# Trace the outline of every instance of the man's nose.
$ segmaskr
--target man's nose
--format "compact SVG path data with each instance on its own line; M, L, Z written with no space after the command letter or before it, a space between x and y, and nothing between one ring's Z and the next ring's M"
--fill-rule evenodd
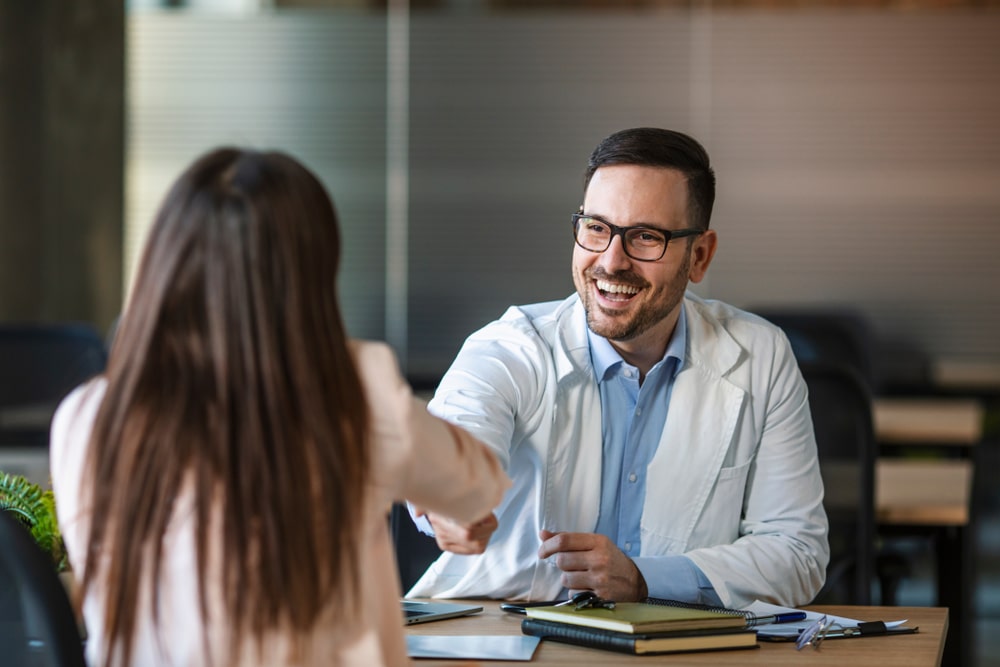
M631 265L631 258L626 254L624 246L624 237L620 234L614 234L608 247L600 256L598 262L612 273L621 268L626 268Z

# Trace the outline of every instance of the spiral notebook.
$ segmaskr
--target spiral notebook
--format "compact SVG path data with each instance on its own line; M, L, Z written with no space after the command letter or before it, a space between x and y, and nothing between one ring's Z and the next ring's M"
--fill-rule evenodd
M760 625L785 622L785 620L804 620L806 616L805 612L801 612L797 610L784 608L781 614L770 612L759 612L753 609L733 609L724 607L692 603L668 599L650 597L643 600L645 604L715 612L743 618L747 628L752 628Z
M529 618L538 619L578 626L586 626L627 633L651 633L711 629L725 629L742 630L747 626L748 618L745 614L716 609L707 609L667 601L647 602L619 602L613 608L593 607L578 609L574 606L558 605L525 607L525 613Z

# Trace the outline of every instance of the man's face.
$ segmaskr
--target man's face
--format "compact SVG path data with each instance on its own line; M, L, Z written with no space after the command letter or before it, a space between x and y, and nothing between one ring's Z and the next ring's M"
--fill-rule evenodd
M716 247L714 231L699 236L670 240L663 257L656 261L637 261L624 252L622 236L615 236L605 252L595 253L574 245L573 266L574 283L585 307L589 327L597 334L626 346L665 345L679 315L679 308L689 279L697 282L702 279ZM622 227L644 225L671 230L689 228L687 178L680 172L672 169L630 165L600 167L594 174L585 195L583 212Z

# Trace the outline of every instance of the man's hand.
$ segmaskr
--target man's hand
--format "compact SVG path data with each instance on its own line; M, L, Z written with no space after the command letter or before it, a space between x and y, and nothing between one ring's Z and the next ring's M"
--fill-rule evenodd
M491 513L482 519L470 525L465 526L446 517L430 513L425 513L433 529L438 547L445 551L463 555L483 553L491 536L498 526L498 521L495 515ZM414 513L418 516L425 515L423 511L417 509Z
M562 532L558 533L543 530L539 533L542 543L537 554L543 559L553 556L556 564L563 573L561 580L563 585L572 591L590 590L602 598L618 601L638 601L648 596L646 582L633 561L605 536L599 534Z

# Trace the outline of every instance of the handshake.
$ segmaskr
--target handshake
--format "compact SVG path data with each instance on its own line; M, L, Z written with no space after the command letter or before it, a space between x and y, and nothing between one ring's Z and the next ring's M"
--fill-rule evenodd
M604 535L589 533L557 532L542 530L539 534L540 544L537 557L544 559L552 558L554 563L562 572L562 585L571 591L590 591L602 598L628 601L641 600L648 596L648 589L644 578L633 561ZM446 517L414 508L414 517L425 516L432 527L438 547L445 551L463 555L481 554L485 551L491 537L498 527L498 520L493 513L471 524L464 525Z
M440 549L462 555L480 554L484 552L489 541L498 526L498 520L493 513L469 525L464 525L446 517L431 513L415 508L414 517L425 516L433 529L436 541Z

